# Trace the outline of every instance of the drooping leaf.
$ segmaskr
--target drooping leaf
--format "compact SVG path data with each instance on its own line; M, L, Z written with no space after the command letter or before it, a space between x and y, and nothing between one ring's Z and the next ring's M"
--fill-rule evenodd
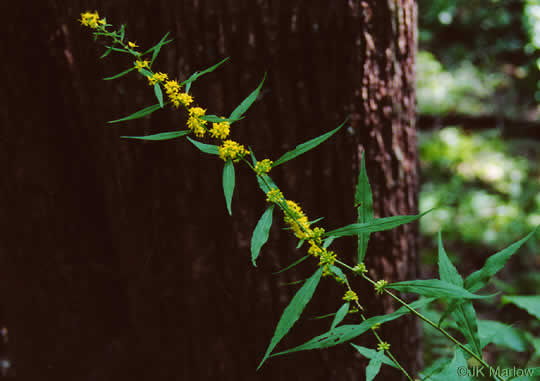
M482 348L491 343L493 343L498 346L504 347L519 352L525 352L527 349L527 342L525 338L525 332L519 329L497 321L487 320L478 320L478 330Z
M417 280L397 282L386 285L386 288L390 288L402 292L406 292L418 294L424 296L443 298L454 298L477 299L481 299L495 296L493 295L489 295L483 296L474 294L461 287L455 285L438 279L431 279L427 280Z
M124 121L136 119L141 118L152 113L162 107L158 104L157 104L145 108L134 113L126 117L119 119L111 121L106 122L109 123L116 123Z
M351 224L325 233L325 236L341 237L346 236L354 236L360 233L371 233L385 230L389 230L401 225L415 221L431 211L431 209L418 215L411 215L395 216L375 219L367 223L359 224Z
M181 83L181 85L185 85L187 89L184 91L188 94L192 83L197 80L197 79L203 75L211 72L221 65L229 59L229 56L218 63L200 72L196 72L192 74L189 78Z
M311 256L308 254L298 260L294 262L290 265L283 269L277 272L274 272L273 275L281 273L286 271L294 267L299 264Z
M154 91L157 99L161 108L165 107L164 106L163 101L163 95L161 87L159 83L155 83L154 86Z
M136 69L134 68L136 67L132 67L120 73L109 77L103 78L103 80L112 80L123 76Z
M199 142L199 141L194 140L189 137L186 138L201 151L208 154L219 155L219 150L218 146Z
M321 266L304 284L298 291L284 311L277 325L274 335L271 340L270 344L262 360L257 369L259 369L269 356L274 348L289 331L299 318L305 307L312 297L321 278L323 269Z
M301 345L288 350L273 354L271 357L306 350L319 349L331 347L351 340L359 336L370 329L374 325L378 323L380 324L394 320L410 312L404 305L403 307L394 312L389 314L372 317L357 325L346 325L340 326L323 334L316 337ZM409 304L410 307L414 309L421 308L432 302L436 298L423 298Z
M288 161L291 160L316 147L328 139L334 134L346 123L348 119L335 129L327 133L299 145L294 149L286 153L273 163L273 168Z
M267 242L269 235L270 230L272 223L272 216L274 208L274 204L268 206L258 222L253 233L251 241L251 249L252 263L256 268L256 260L258 257L261 249L263 245Z
M223 171L223 187L226 204L229 215L232 215L231 206L232 200L235 184L235 174L234 165L231 159L228 159L225 163Z
M350 303L346 301L340 308L335 315L335 316L332 322L330 330L332 330L340 323L341 323L348 313L350 307Z
M187 135L192 131L189 130L184 130L180 131L173 131L155 134L151 135L143 136L121 136L121 138L137 139L144 140L158 141L163 140L168 140L180 137Z
M363 151L361 161L361 167L358 179L355 196L355 205L357 208L358 218L357 222L360 224L368 223L374 219L372 193L365 165L364 153ZM362 232L358 234L358 252L357 263L361 263L365 257L367 249L370 233L368 232Z
M374 357L377 356L379 352L375 350L361 346L356 345L351 343L352 346L363 356L370 359L376 358ZM394 362L387 356L383 354L382 361L385 364L393 367L397 369L399 369L398 368Z
M522 309L526 310L530 314L534 316L540 320L540 295L506 295L501 298L501 302L504 304L507 303L511 303Z
M465 281L465 288L473 292L474 292L484 287L492 276L502 269L510 257L526 242L535 234L538 229L539 225L530 233L522 239L512 244L498 253L494 254L487 259L484 265L480 270L476 271L467 277Z
M237 120L241 118L244 114L251 106L256 99L264 82L266 77L266 73L265 72L263 79L255 90L238 105L235 109L230 115L229 119Z
M380 370L383 360L384 352L383 350L379 350L375 356L375 357L370 360L366 368L366 381L371 381L376 377Z

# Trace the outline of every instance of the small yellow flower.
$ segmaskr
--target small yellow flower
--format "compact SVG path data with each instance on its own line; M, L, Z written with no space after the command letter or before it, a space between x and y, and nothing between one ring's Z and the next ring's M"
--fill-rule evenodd
M106 24L104 19L100 19L97 11L95 12L87 12L81 13L81 19L79 20L83 26L87 26L93 29L97 29L100 25Z
M337 255L333 252L331 251L327 251L327 250L323 248L321 253L320 255L319 266L325 265L332 265L335 263Z
M230 140L226 140L219 148L219 155L222 160L226 161L230 158L233 162L237 162L246 155L250 153L244 146L234 141Z
M129 47L133 49L134 48L138 47L138 46L137 44L130 41L129 40L128 45Z
M271 170L273 162L272 161L268 159L264 159L264 160L257 162L256 166L255 167L255 171L257 175L261 175L265 173L267 173Z
M218 123L213 123L213 127L210 131L211 136L215 138L223 140L223 139L227 138L230 132L230 126L229 122L225 121L224 122Z
M348 290L345 294L342 299L346 301L356 301L358 300L358 296L357 295L354 291L350 290Z
M169 96L173 104L177 109L181 103L183 106L188 107L193 101L193 99L189 94L185 93L177 93Z
M381 325L380 323L378 323L374 324L372 327L371 325L371 330L375 330L379 329Z
M169 96L175 95L179 93L181 86L178 82L177 80L169 80L165 82L164 87L164 88L166 92Z
M205 133L206 133L206 129L204 126L207 122L198 118L194 116L190 116L188 119L187 124L188 128L194 132L197 137L204 137Z
M313 240L309 240L310 246L310 247L308 250L308 254L318 257L322 252L322 250Z
M377 294L383 294L385 286L389 283L385 280L380 280L376 282L374 287Z
M152 86L156 84L157 83L162 82L168 79L168 75L166 73L158 72L148 77L149 83Z
M282 202L284 201L284 197L282 193L279 189L273 188L266 193L267 198L266 199L267 202L278 203Z
M135 68L140 72L142 68L149 68L149 63L151 63L147 60L136 60L134 66L135 64Z
M390 348L390 344L386 342L383 342L378 344L377 349L379 351L384 350L382 351L386 350L389 350Z
M357 307L356 306L352 306L354 307L350 308L349 312L347 313L351 314L358 313L359 311Z
M357 273L366 273L367 271L365 264L363 262L361 263L356 265L353 269L354 272Z

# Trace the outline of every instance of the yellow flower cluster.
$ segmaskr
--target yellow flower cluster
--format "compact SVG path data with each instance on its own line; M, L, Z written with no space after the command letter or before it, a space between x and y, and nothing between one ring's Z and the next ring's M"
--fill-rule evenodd
M229 122L225 121L218 123L213 123L213 127L210 131L211 136L215 138L220 139L222 140L227 138L230 132L230 126Z
M289 200L286 200L287 205L289 213L284 215L284 221L290 226L294 233L297 238L302 239L309 239L311 235L311 231L309 227L309 222L307 217L302 210L300 206L293 201Z
M219 148L219 155L222 160L226 161L229 159L233 160L233 162L237 162L246 155L250 153L244 146L234 141L230 140L226 140Z
M358 296L357 295L354 291L350 290L348 290L345 294L342 299L346 301L356 301L358 300Z
M197 137L204 137L206 130L205 126L208 122L199 118L199 117L205 115L206 110L199 107L193 107L189 109L189 117L187 123L188 128L194 132Z
M382 294L384 291L385 286L389 283L385 280L380 280L376 282L374 287L377 294Z
M257 162L257 163L254 169L257 175L259 175L259 176L265 173L267 173L271 170L273 162L272 161L268 159L264 159L264 160Z
M390 348L390 344L386 342L383 342L378 344L377 349L379 351L389 350Z
M181 88L181 84L179 84L177 80L167 80L164 84L165 91L171 101L176 108L181 104L187 107L193 102L193 98L187 93L180 92Z
M129 48L133 49L139 46L137 44L130 41L128 43Z
M100 19L98 12L97 11L95 12L87 12L81 13L81 19L79 20L83 26L87 26L93 29L97 29L100 25L102 25L106 23L104 19Z
M141 72L141 69L145 68L149 68L149 63L151 63L147 60L136 60L134 64L136 69L140 72Z
M326 267L334 264L336 260L336 254L332 251L327 251L327 250L323 248L321 253L320 256L319 262L319 266L324 266Z
M354 272L357 273L366 273L368 271L364 263L363 262L361 263L356 265L353 269Z
M267 202L278 203L284 201L284 197L282 193L279 189L273 188L268 192L266 194L267 198L266 199Z
M162 82L168 79L168 75L166 73L158 72L148 77L149 83L152 86L156 84L154 83Z

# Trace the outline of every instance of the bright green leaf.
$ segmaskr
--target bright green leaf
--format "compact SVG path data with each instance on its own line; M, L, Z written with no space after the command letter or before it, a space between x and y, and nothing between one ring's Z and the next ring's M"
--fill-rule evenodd
M156 141L164 140L168 140L180 137L187 135L192 131L189 130L184 130L180 131L174 131L155 134L151 135L143 136L121 136L121 138L125 138L136 139Z
M115 123L130 120L141 118L152 113L157 110L161 108L159 104L157 104L145 108L134 113L126 117L119 119L111 121L106 122L108 123Z
M186 86L186 88L185 92L188 94L192 83L196 80L203 75L213 71L222 64L229 59L229 56L218 63L206 69L201 72L196 72L190 76L187 80L184 81L180 84Z
M484 287L492 276L502 269L510 257L527 241L535 234L538 229L538 225L534 230L525 237L497 253L489 257L482 268L468 276L465 281L465 288L473 292L474 292Z
M274 208L274 204L268 206L258 222L253 233L251 241L251 249L252 263L256 268L256 260L263 245L267 242L269 235L270 230L272 223L272 216Z
M506 295L501 298L502 304L511 303L522 309L526 310L530 314L534 316L540 320L540 295L526 295L522 296L514 295L510 296Z
M274 348L289 331L299 318L305 307L312 297L322 276L323 267L321 267L310 277L298 291L284 311L277 325L274 335L268 348L262 360L257 369L259 369L269 356Z
M340 326L323 334L316 337L301 345L288 350L274 354L270 357L306 350L319 349L331 347L351 340L359 336L370 329L374 325L378 323L380 324L394 320L410 312L405 306L403 306L393 313L372 317L357 325L346 325ZM423 298L408 305L412 308L415 309L423 307L435 300L434 298Z
M340 129L347 121L346 119L342 124L335 129L327 133L299 145L293 150L286 153L273 163L272 167L275 167L297 157L310 150L316 147L328 139Z
M361 160L361 167L358 179L355 196L355 206L357 207L358 217L358 223L361 224L368 223L374 219L372 193L365 165L364 151ZM368 232L358 233L358 252L357 263L363 262L367 249L370 233Z
M112 80L121 77L134 70L135 70L135 67L132 67L120 73L109 77L103 78L103 80Z
M234 165L231 159L228 159L225 163L223 171L223 187L226 203L227 208L229 215L232 215L231 206L232 200L235 184L235 176Z
M355 345L356 344L351 344L361 355L367 358L372 359L379 355L379 351L375 350L361 346ZM390 358L383 354L382 361L385 364L393 367L397 369L399 368L396 365Z
M102 59L109 55L112 51L112 49L110 48L108 49L98 58Z
M398 291L418 294L424 296L443 298L454 298L477 299L492 297L494 295L483 296L474 294L461 287L455 285L438 279L430 279L428 280L418 280L397 282L386 285L386 288L390 288Z
M392 229L398 226L415 221L431 211L431 209L418 215L411 215L395 216L375 219L367 223L358 224L351 224L325 233L325 236L341 237L346 236L354 236L364 232L369 233Z
M371 381L376 377L380 370L382 363L384 354L384 350L379 350L374 358L371 359L368 364L366 368L366 381Z
M152 54L151 64L154 62L158 55L162 46L167 43L165 41L165 40L169 34L169 32L167 32L158 43L154 48L153 55ZM173 40L168 40L171 41Z
M256 89L237 106L235 110L231 113L229 118L237 120L248 110L256 99L264 82L266 77L266 72L262 80Z
M202 143L198 141L194 140L189 137L186 138L201 151L208 154L219 155L219 150L218 146Z
M341 323L348 313L349 312L350 304L349 302L345 302L340 308L335 315L335 317L332 322L330 330L332 330L340 323Z
M165 107L164 106L163 101L163 95L161 87L159 83L155 83L154 86L154 91L157 99L161 108Z
M237 121L236 119L226 118L219 117L215 115L202 115L204 116L200 116L199 119L205 120L209 122L216 123L220 123L226 121L230 123Z
M518 352L525 352L527 349L527 344L524 332L511 326L497 321L487 320L478 320L478 330L482 348L491 343L493 343L498 346L505 347Z
M439 230L438 237L438 259L439 275L441 280L448 282L461 287L463 286L463 279L457 270L448 257L444 248L442 241L442 235Z

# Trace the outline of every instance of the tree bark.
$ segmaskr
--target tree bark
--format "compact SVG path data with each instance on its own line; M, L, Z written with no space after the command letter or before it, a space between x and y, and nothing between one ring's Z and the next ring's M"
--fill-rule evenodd
M50 1L28 9L15 3L6 31L8 52L3 102L1 161L7 180L0 189L5 217L2 222L4 238L0 244L1 291L10 338L8 349L13 366L11 373L21 379L60 380L166 379L229 380L363 380L366 361L348 345L321 351L301 352L271 359L255 373L280 316L298 287L282 285L311 276L317 262L308 262L277 276L270 275L304 255L276 215L269 242L263 249L257 268L252 268L249 249L251 233L266 204L249 170L237 165L237 185L233 201L233 217L227 215L221 188L222 162L202 154L183 139L157 143L120 139L121 135L138 135L185 129L185 115L169 109L126 124L107 126L107 122L157 102L146 82L135 75L104 83L100 78L123 71L132 64L125 56L112 55L101 61L102 43L92 43L90 32L75 22L81 12L96 9L114 26L127 23L127 38L147 49L169 30L175 42L164 47L153 68L182 80L230 55L230 62L194 83L192 92L198 105L208 109L208 114L227 115L268 75L262 92L245 119L233 125L232 138L251 146L258 157L275 159L298 144L333 129L351 114L350 124L327 143L271 172L288 199L297 200L312 220L323 215L322 225L329 230L355 221L353 197L361 152L365 150L377 217L416 213L418 192L413 69L416 47L416 6L414 1L291 1L279 4L268 0L184 1L141 1L133 8L124 1ZM372 236L366 261L374 277L391 281L416 278L416 228L412 225ZM330 321L307 318L337 311L344 290L331 281L323 280L303 316L277 349L292 347L328 330ZM418 332L413 321L403 319L383 327L381 333L402 365L414 375L420 366ZM355 281L368 317L395 309L386 299L374 298L370 285ZM333 244L341 259L351 264L356 257L354 241L342 239ZM397 381L401 376L394 370L384 369L384 376ZM373 340L360 338L358 343L375 347ZM32 40L32 47L18 43ZM354 315L346 323L358 322Z

